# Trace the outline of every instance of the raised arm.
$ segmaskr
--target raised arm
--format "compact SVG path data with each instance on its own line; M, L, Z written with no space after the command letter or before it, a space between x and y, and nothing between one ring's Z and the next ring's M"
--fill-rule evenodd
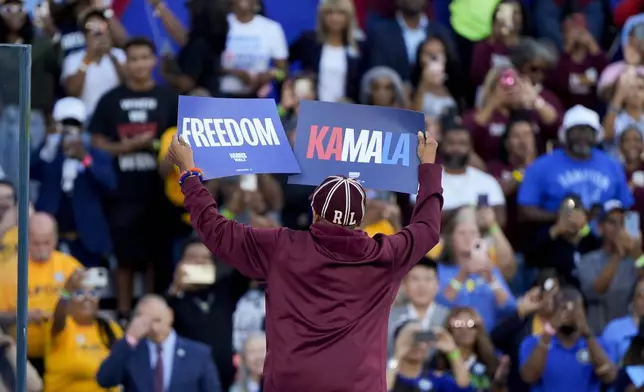
M211 194L201 183L198 177L188 177L181 187L185 197L184 206L190 215L192 225L204 243L215 256L238 270L244 275L257 280L265 280L268 275L271 255L277 247L281 233L285 229L258 229L229 220L219 213L216 202Z
M286 229L255 229L232 220L227 219L219 213L216 202L211 194L201 183L199 176L191 175L186 178L182 185L182 191L185 197L184 206L190 215L192 225L204 243L215 256L238 270L243 274L255 280L266 280L271 260L271 256L277 248L281 234ZM194 168L193 152L188 144L183 140L174 135L167 156L172 163L178 166L182 173Z
M410 223L398 233L388 237L394 251L394 264L399 276L404 276L417 262L439 242L441 221L441 211L443 203L442 190L442 166L434 163L436 154L437 142L429 135L424 136L419 132L419 142L418 155L422 162L418 169L419 187L416 205L413 211Z

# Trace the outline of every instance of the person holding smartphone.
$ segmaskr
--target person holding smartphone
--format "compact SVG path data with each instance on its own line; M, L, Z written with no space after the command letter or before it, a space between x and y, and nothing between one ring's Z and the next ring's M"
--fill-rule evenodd
M619 200L612 200L604 204L599 216L599 231L603 241L603 248L587 253L580 259L578 273L582 291L589 302L587 312L589 323L593 330L602 331L609 321L626 316L629 312L631 292L640 271L638 267L644 267L644 259L641 244L641 235L639 231L639 222L635 222L634 228L635 232L629 232L629 227L624 224L632 212L627 212Z
M393 358L388 361L386 375L388 392L412 392L430 390L438 392L453 392L467 390L470 384L470 377L461 357L460 353L452 336L442 328L437 327L430 331L424 331L419 320L407 320L398 325L394 332L395 349ZM424 365L429 352L432 346L448 357L452 374L425 370Z
M208 345L211 349L212 358L218 368L223 391L228 391L234 381L235 371L233 364L233 315L238 301L249 288L250 280L236 271L232 272L217 279L217 269L212 254L204 244L196 237L190 237L182 244L181 258L175 270L173 281L166 297L168 304L174 313L174 327L179 335Z

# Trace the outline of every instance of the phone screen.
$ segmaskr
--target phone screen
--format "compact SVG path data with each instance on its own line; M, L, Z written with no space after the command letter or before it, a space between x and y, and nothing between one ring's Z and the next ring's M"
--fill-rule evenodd
M626 232L631 236L636 238L640 236L640 217L638 212L632 211L626 212L624 224Z
M414 338L415 342L429 342L435 340L435 334L431 331L418 331L420 332L416 332Z
M478 197L477 206L480 207L485 207L489 206L489 202L488 195L486 194L479 194Z
M254 192L258 190L258 182L257 175L249 174L251 175L242 175L240 179L240 187L243 191L250 192Z

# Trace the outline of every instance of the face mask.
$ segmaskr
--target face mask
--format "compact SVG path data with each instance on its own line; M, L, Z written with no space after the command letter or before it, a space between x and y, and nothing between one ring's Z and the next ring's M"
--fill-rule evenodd
M558 332L566 336L569 336L576 332L576 326L572 325L563 325L558 328Z
M592 146L586 144L582 144L574 143L570 141L569 140L566 144L569 151L570 151L576 155L581 156L586 156L590 155L592 150Z
M449 169L461 169L466 167L469 158L468 155L444 155L442 158L442 162L445 167Z

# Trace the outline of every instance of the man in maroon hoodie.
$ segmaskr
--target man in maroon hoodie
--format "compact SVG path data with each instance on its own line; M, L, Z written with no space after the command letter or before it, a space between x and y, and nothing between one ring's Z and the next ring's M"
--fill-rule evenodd
M419 131L419 189L416 206L409 226L393 236L376 235L373 239L358 229L365 210L365 191L358 182L341 176L329 176L314 192L311 199L315 219L308 232L285 229L256 229L227 219L219 213L215 200L202 184L199 170L194 168L193 154L189 146L175 136L167 157L182 170L182 190L185 196L185 208L190 213L192 224L204 242L216 257L226 262L250 278L267 283L266 308L267 354L264 369L264 392L386 392L385 368L387 360L387 327L389 312L402 278L439 240L442 202L441 165L434 164L437 144L434 138Z

